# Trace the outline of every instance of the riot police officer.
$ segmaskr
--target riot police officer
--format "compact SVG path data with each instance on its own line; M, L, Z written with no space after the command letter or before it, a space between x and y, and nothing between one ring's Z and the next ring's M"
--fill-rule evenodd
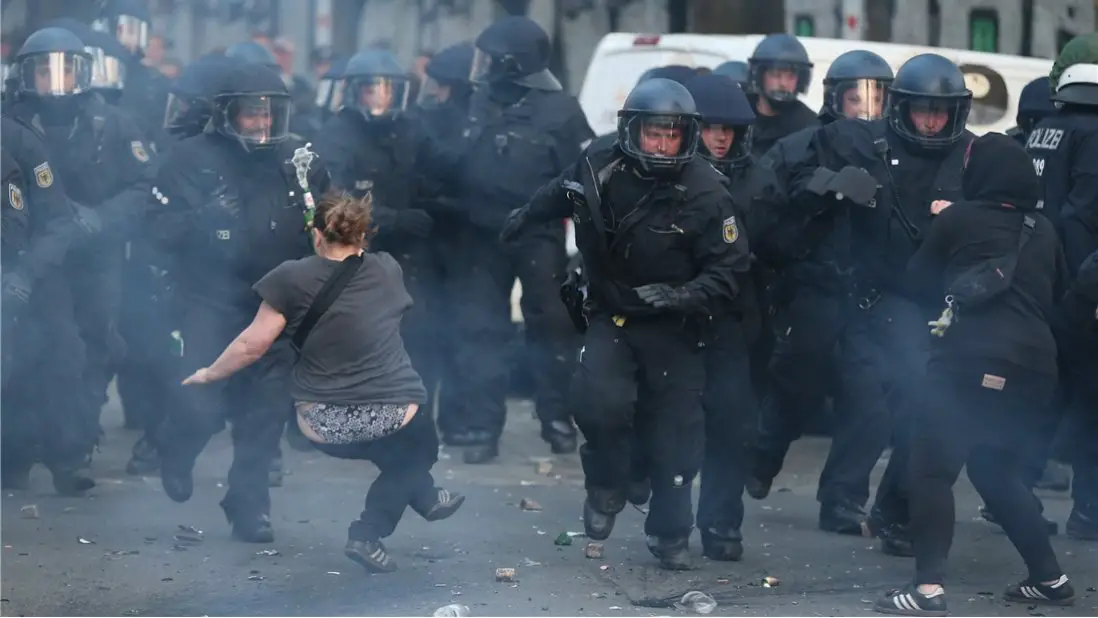
M506 413L505 403L511 368L504 351L513 331L510 316L510 295L516 276L521 282L526 344L536 382L536 406L543 437L555 453L571 452L576 448L576 434L564 399L576 346L574 327L558 297L567 262L564 221L548 221L530 227L511 243L498 243L498 234L509 210L522 206L539 188L571 164L593 134L576 99L565 93L548 68L551 42L543 29L527 17L508 16L492 24L477 37L470 79L475 87L462 145L468 163L463 201L469 217L458 231L462 252L456 259L462 275L452 281L453 298L460 299L455 336L459 342L457 366L461 373L455 381L453 403L463 408L451 415L464 421L461 429L444 440L466 446L465 461L477 464L496 458Z
M1098 34L1077 36L1064 47L1050 74L1050 82L1055 85L1053 98L1060 111L1040 121L1028 137L1027 150L1042 181L1041 207L1057 228L1070 274L1076 278L1083 263L1098 247L1098 235L1095 231L1096 209L1094 171L1098 130ZM1089 385L1094 360L1086 358L1069 365L1067 375L1063 376L1072 400L1063 421L1076 438L1071 446L1074 477L1072 487L1074 506L1065 531L1073 537L1088 539L1098 538L1098 451L1095 446L1098 433L1094 410L1098 405Z
M378 236L372 243L373 248L391 253L402 266L407 287L414 300L414 307L403 317L402 334L408 352L417 371L423 378L429 394L433 393L438 379L438 351L436 327L432 314L442 284L428 237L434 220L423 208L421 190L425 185L415 181L422 174L437 178L448 178L459 170L459 162L423 132L423 125L407 111L409 93L407 73L390 53L382 50L367 50L352 56L343 72L344 88L343 108L324 127L317 149L331 170L334 185L357 196L371 193L375 201L374 217L378 227Z
M813 66L803 45L793 36L786 34L772 34L761 40L748 60L750 88L757 115L754 139L754 152L758 157L769 150L779 139L815 123L815 114L798 97L806 92L810 84Z
M118 106L125 85L126 69L125 60L129 54L128 50L115 38L103 32L98 31L79 21L71 18L60 18L46 23L47 27L59 27L68 30L79 37L85 45L85 51L92 57L92 68L91 89L98 94L109 104Z
M1052 99L1052 90L1048 78L1042 76L1033 80L1026 85L1019 96L1016 118L1016 126L1006 132L1017 140L1024 146L1033 130L1043 119L1057 113L1057 108Z
M652 491L651 506L645 525L651 551L666 569L689 569L688 539L693 526L690 491L702 459L704 423L700 394L706 379L702 346L708 338L708 317L727 312L739 289L737 279L749 268L749 252L723 179L708 163L695 157L700 137L694 100L683 85L659 77L641 82L627 98L619 115L618 141L587 149L582 158L510 217L502 235L513 238L523 227L572 215L589 280L588 325L572 385L573 408L586 440L581 451L587 490L584 513L586 535L595 540L607 539L626 500L633 424L643 425Z
M87 348L87 391L97 415L89 423L97 423L98 410L107 399L107 387L125 351L118 329L122 272L126 242L131 238L144 211L155 170L151 152L131 117L91 94L92 59L77 36L61 28L46 28L29 36L18 56L21 82L16 102L11 108L12 114L42 131L53 163L64 178L70 199L94 209L104 221L103 232L94 242L70 253L67 266L76 305L76 317Z
M165 138L161 128L162 114L166 104L169 82L159 71L142 63L151 27L151 18L143 0L106 0L99 16L92 24L92 28L115 37L128 51L125 61L125 88L118 104L131 113L141 124L145 140L151 142L153 151Z
M825 395L841 395L840 378L836 371L836 349L847 315L842 309L849 292L845 271L850 268L849 239L836 231L832 219L819 219L803 231L804 211L789 212L797 233L787 238L778 231L782 224L766 217L781 218L782 208L771 208L752 221L753 250L776 273L770 298L774 304L776 340L770 363L769 393L764 401L749 492L758 499L767 496L772 479L779 473L791 443L801 435L810 419L823 416ZM821 474L817 498L820 502L819 527L826 531L860 535L864 506L869 494L869 476L889 436L888 418L876 410L851 408L840 398L834 409L839 416L833 424L831 452ZM818 119L825 126L845 118L876 122L884 116L887 90L894 77L892 69L880 55L864 50L847 51L833 61L824 80L824 104ZM809 146L816 129L808 128L780 140L764 157L767 165L789 184L788 161L798 159Z
M920 244L935 212L959 197L964 156L971 134L964 128L972 98L959 68L943 56L922 53L904 63L888 90L887 118L868 122L858 119L842 119L815 130L806 148L786 154L785 164L791 181L787 188L790 203L802 212L818 213L803 225L823 225L849 259L839 256L836 265L849 281L839 320L846 322L839 341L842 403L860 418L859 428L890 417L890 401L898 402L898 439L868 521L871 532L881 537L886 553L911 554L910 539L906 529L904 406L917 401L913 390L926 366L927 344L924 327L934 310L919 307L904 277L907 261ZM875 449L858 455L872 462L881 452ZM854 491L854 480L844 484Z
M279 74L281 79L281 68L275 55L266 47L254 41L246 41L230 45L225 51L225 56L239 62L258 64L267 67ZM290 124L290 130L296 139L311 139L320 129L315 112L303 106L297 106L291 111Z
M702 400L706 422L706 436L697 519L697 526L701 533L704 555L715 560L739 560L742 554L743 492L757 415L756 397L751 379L750 349L759 339L762 320L755 280L750 275L737 278L740 291L732 311L711 316L711 337L705 351L707 380ZM751 136L755 115L748 100L739 85L721 74L695 76L685 84L696 104L701 130L698 152L726 177L738 222L748 222L767 169L756 167L751 151Z
M278 73L260 65L249 64L232 68L214 101L214 112L206 132L176 144L169 151L152 194L157 205L151 218L151 237L165 249L161 256L181 312L179 331L173 333L180 359L180 378L210 363L251 319L261 302L250 286L279 263L307 253L306 223L316 198L328 189L328 174L312 153L289 138L290 96ZM261 359L226 383L178 390L158 433L162 484L168 496L179 503L189 499L193 490L193 465L210 438L222 429L226 417L232 421L233 462L228 479L228 490L221 504L236 538L249 542L270 542L273 538L269 515L268 468L276 453L290 404L288 386L294 354L287 341L279 340Z
M95 438L86 423L92 415L84 384L84 345L74 318L71 290L62 268L69 246L86 238L85 230L76 224L74 208L59 178L55 176L42 139L35 130L5 113L0 123L0 153L3 159L0 216L3 220L0 262L3 268L2 316L3 372L2 386L4 424L0 483L4 489L27 489L30 469L39 457L51 471L55 488L61 494L72 495L93 487L95 482L81 471ZM21 62L14 64L17 73L23 70Z
M123 306L123 332L128 348L127 356L117 375L117 386L128 426L141 429L144 434L134 444L131 458L126 467L128 473L136 475L152 473L159 468L160 460L156 448L156 433L165 413L164 401L169 398L176 371L173 366L177 361L166 341L176 322L175 309L164 273L157 265L161 260L152 253L158 249L143 236L132 240L128 264L132 265L124 282L127 299ZM164 130L178 141L201 134L213 113L213 100L225 75L238 63L220 54L208 54L189 64L173 82L165 114ZM163 145L169 150L174 142Z
M318 82L316 89L316 97L314 111L316 125L322 128L331 116L338 112L342 106L343 80L343 73L349 60L345 55L333 58Z
M730 78L740 86L746 94L751 84L749 68L746 62L733 60L722 63L713 69L712 73L718 75L726 76Z

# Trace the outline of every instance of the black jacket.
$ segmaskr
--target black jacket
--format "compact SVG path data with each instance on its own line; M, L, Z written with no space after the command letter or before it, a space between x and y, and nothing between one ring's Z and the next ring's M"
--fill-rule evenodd
M657 181L638 177L615 141L600 139L590 145L579 159L536 193L527 206L531 222L544 222L571 216L575 225L577 247L583 255L593 307L596 312L625 315L653 315L662 313L643 302L632 288L657 283L689 288L700 300L694 311L713 314L729 310L740 289L737 280L750 268L750 254L746 234L740 229L732 199L725 186L725 178L700 156L691 160L676 178ZM610 184L619 184L645 197L632 204L615 202ZM606 211L613 210L615 222L607 222Z
M945 294L959 275L986 261L1017 251L1025 215L1033 216L1037 226L1018 258L1011 285L1006 292L971 310L959 310L944 336L932 342L932 359L955 361L989 361L1007 363L1050 375L1057 374L1057 348L1050 326L1055 310L1055 302L1064 287L1064 266L1053 224L1036 210L1039 182L1026 152L1011 137L991 132L974 141L963 179L964 200L953 204L935 218L922 245L908 263L908 275L929 303L945 308Z

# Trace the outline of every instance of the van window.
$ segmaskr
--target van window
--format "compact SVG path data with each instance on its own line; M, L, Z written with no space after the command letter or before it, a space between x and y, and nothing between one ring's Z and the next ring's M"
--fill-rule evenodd
M1005 79L995 70L987 66L975 64L962 64L958 66L965 77L966 86L973 92L972 108L967 122L974 125L992 125L1004 119L1009 111L1010 97Z
M999 23L998 12L994 9L973 9L969 15L969 43L972 50L991 53L999 53Z

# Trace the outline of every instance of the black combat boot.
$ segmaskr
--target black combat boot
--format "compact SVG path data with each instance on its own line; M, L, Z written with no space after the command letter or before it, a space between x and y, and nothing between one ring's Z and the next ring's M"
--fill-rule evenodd
M649 550L659 561L661 568L668 570L684 571L694 569L689 553L688 546L689 538L663 538L649 535L647 539L647 545Z
M826 502L821 504L818 523L819 528L824 531L847 535L859 536L863 534L863 522L866 517L864 510L854 502L843 500L844 501Z
M146 437L142 437L135 444L133 448L131 457L126 467L126 472L131 475L140 476L156 473L159 469L161 465L161 458L154 444Z
M270 461L268 472L268 487L280 487L283 485L284 475L284 462L281 453L280 453Z
M743 551L742 536L740 530L731 527L725 528L712 527L701 530L701 536L703 547L703 555L712 560L719 561L738 561L742 559Z
M481 464L490 462L499 457L498 440L492 440L490 441L482 441L465 447L463 454L463 461L467 464Z
M1074 539L1094 541L1098 539L1098 505L1081 505L1077 502L1071 512L1065 528L1067 535Z
M578 445L578 441L575 427L570 422L564 421L554 421L542 424L541 436L549 445L552 453L557 454L566 454L576 452Z
M250 512L244 509L234 507L230 498L227 497L221 501L220 505L232 529L232 537L237 540L250 543L270 543L274 541L273 529L270 522L269 515L265 513Z
M610 536L616 520L616 516L624 508L625 502L624 492L613 490L589 488L587 492L587 497L584 504L583 515L585 533L587 537L595 541L603 541Z
M637 506L641 506L647 503L651 496L651 482L648 477L638 480L631 480L627 489L627 498L630 503Z
M884 516L875 508L865 522L869 535L880 539L882 552L888 555L903 557L914 557L913 540L906 524L887 522Z

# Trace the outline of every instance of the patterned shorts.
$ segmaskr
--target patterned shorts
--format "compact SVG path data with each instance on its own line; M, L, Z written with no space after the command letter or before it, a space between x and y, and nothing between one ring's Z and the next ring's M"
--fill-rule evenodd
M374 441L394 433L403 426L408 404L332 404L308 402L297 402L296 407L298 413L315 432L328 444L353 444Z

